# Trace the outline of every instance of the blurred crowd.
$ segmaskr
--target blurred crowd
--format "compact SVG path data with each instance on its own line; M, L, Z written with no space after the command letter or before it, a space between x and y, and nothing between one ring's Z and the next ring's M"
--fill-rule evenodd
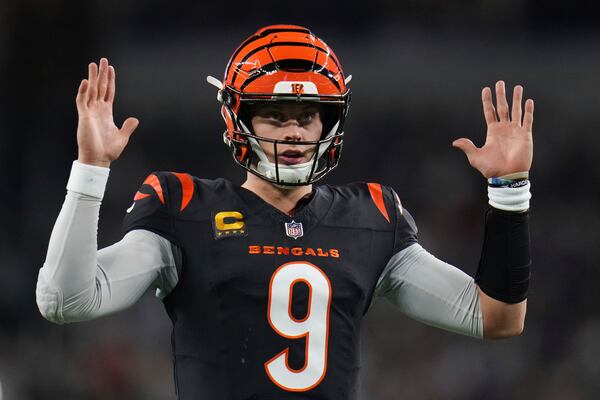
M204 178L224 177L241 184L245 173L234 165L221 138L223 126L213 88L205 83L206 75L221 76L229 57L241 40L266 23L292 23L309 26L335 50L352 82L353 97L340 167L325 182L374 181L394 187L418 224L421 244L438 257L474 275L481 247L486 199L486 182L469 166L463 154L449 145L457 137L469 137L480 146L486 135L480 100L481 88L503 78L509 87L522 83L526 96L535 99L531 224L534 263L525 332L520 337L500 342L477 341L436 330L409 320L383 301L373 304L363 324L363 397L367 400L416 399L597 399L600 395L600 304L598 293L600 251L597 243L600 170L596 162L599 151L600 21L590 2L574 3L487 0L478 2L423 1L402 3L378 0L336 8L322 4L232 3L227 11L221 3L182 1L173 6L157 0L141 2L1 0L0 5L0 383L0 400L79 399L174 399L170 351L170 321L151 292L129 311L95 321L67 326L56 326L42 319L35 305L35 284L53 224L62 203L71 162L77 157L75 92L89 62L105 56L117 67L116 120L135 115L141 123L120 160L114 163L101 212L99 242L101 248L121 239L121 219L140 183L153 170L185 171Z

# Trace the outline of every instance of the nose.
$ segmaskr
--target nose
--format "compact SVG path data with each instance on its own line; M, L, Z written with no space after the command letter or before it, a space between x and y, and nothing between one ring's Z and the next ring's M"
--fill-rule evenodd
M295 141L301 141L302 139L301 129L300 125L296 119L290 119L284 123L284 140Z

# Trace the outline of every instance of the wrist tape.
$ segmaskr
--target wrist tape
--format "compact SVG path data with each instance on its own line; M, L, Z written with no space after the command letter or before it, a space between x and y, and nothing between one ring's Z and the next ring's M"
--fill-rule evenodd
M488 192L489 204L493 207L500 210L516 212L525 211L529 209L531 196L530 190L531 186L530 182L526 180L517 187L498 187L488 186Z
M70 176L67 185L67 190L97 198L102 200L107 182L110 170L109 168L89 165L81 163L76 160L73 163Z
M529 209L529 201L531 197L530 189L531 187L530 181L528 180L529 172L518 172L512 174L496 177L488 178L488 192L489 204L494 208L506 211L521 212Z

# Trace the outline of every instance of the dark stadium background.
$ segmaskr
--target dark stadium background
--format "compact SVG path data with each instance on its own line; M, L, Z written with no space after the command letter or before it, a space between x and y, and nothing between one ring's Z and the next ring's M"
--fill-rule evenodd
M243 2L159 1L68 1L0 0L0 380L5 400L70 399L173 399L169 322L159 301L149 294L129 311L93 322L61 327L45 322L36 310L34 291L37 272L42 265L51 228L62 203L71 162L76 156L74 94L88 62L107 56L117 69L116 119L137 116L142 123L121 158L114 163L101 214L99 240L102 247L121 239L120 222L138 185L151 170L187 171L206 178L222 176L241 183L243 171L234 165L220 137L223 127L213 88L204 81L209 73L219 78L235 46L262 25L273 23L306 24L333 47L348 73L353 74L353 98L341 165L326 182L375 181L394 186L419 225L421 243L436 255L474 275L480 251L486 197L484 180L469 166L463 154L449 145L454 138L468 136L481 145L485 131L480 102L480 88L504 78L510 87L519 82L536 102L531 223L534 263L526 328L523 336L502 342L477 341L416 324L382 302L371 309L363 326L363 397L367 400L416 399L600 399L599 225L600 77L600 13L589 2L494 0L456 2L437 0L408 1L376 0L354 3L247 1Z

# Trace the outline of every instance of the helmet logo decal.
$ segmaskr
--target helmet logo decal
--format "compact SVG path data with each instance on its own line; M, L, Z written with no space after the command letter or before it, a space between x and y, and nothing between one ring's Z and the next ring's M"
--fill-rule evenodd
M292 93L297 94L295 95L300 95L304 93L304 85L301 83L293 83L291 84L292 88Z
M296 95L309 94L319 94L316 84L310 81L280 81L275 84L273 92L279 94L292 94Z

